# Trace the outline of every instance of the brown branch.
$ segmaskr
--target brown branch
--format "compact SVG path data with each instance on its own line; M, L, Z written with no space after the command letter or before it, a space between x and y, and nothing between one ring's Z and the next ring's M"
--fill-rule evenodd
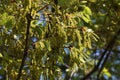
M113 45L112 43L109 49L109 51L106 55L102 64L101 63L101 67L98 72L97 78L99 78L99 76L102 71L107 60L110 55L111 52L116 40L118 35L120 34L120 29L117 34L116 33L116 37L115 35L114 38Z
M26 37L25 42L25 47L23 56L20 68L19 69L18 76L16 80L20 80L21 75L23 67L24 67L25 62L28 52L28 43L29 31L31 20L31 15L30 14L26 14L27 22Z
M115 33L115 35L111 41L109 43L104 52L103 52L101 57L100 58L98 63L97 64L90 73L89 73L83 78L80 80L85 80L89 78L91 75L97 71L98 71L100 65L103 60L105 55L106 55L107 51L111 49L115 43L116 41L117 36L120 34L120 30L119 29L116 35ZM108 53L107 57L109 57L109 54L111 53ZM104 64L106 61L105 59ZM107 59L107 58L106 57L106 59Z
M100 73L101 73L107 60L109 56L112 49L106 54L106 56L102 64L101 63L101 67L98 71L97 78L97 80L99 80Z
M43 10L47 7L48 7L49 4L47 4L41 8L40 9L35 12L38 12ZM57 5L58 4L58 0L53 0L54 4ZM52 12L54 12L55 11L52 7Z
M35 12L37 12L41 11L46 8L49 4L47 4L41 8L40 9Z

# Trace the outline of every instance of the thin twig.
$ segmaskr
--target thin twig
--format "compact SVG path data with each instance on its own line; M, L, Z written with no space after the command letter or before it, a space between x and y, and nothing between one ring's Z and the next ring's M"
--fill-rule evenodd
M20 80L21 75L23 67L24 67L24 65L28 52L28 43L29 31L31 20L31 15L30 14L26 14L27 22L26 37L25 42L25 47L23 56L20 68L19 69L18 76L16 80Z
M49 4L47 4L35 12L39 12L43 10L47 7L48 7Z

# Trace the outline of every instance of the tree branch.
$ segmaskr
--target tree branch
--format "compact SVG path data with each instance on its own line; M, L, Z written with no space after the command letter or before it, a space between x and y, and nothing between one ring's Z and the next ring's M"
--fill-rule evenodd
M99 80L100 73L101 73L107 60L111 52L111 49L106 55L104 60L102 64L101 63L101 67L98 71L97 78L97 80Z
M90 73L89 73L83 78L80 80L86 80L87 79L94 73L98 70L101 63L104 58L105 54L106 56L107 51L111 49L115 43L116 41L117 36L120 34L120 30L119 29L116 35L115 33L115 35L111 41L109 43L104 52L103 52L101 57L100 58L98 63L97 64ZM109 54L110 54L109 52L107 56L105 61L103 62L105 63L107 59L108 56L109 58Z
M99 79L99 76L102 71L107 60L110 54L115 43L118 35L120 34L120 29L116 35L115 37L114 35L113 45L112 43L109 49L109 51L106 55L104 59L102 65L101 63L101 67L98 71L97 79L98 77Z
M26 37L25 42L25 47L23 56L20 68L19 69L18 76L16 80L20 80L21 75L24 64L28 53L28 43L29 31L31 20L32 19L30 14L26 14L27 22Z
M35 12L38 12L46 8L46 6L47 8L49 4L47 4Z

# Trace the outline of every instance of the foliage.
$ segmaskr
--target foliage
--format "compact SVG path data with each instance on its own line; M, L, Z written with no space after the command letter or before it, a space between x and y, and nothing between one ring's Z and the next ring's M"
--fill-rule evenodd
M67 79L77 79L81 78L90 72L94 66L94 61L97 61L94 57L94 51L101 51L107 43L119 28L118 28L120 16L119 10L120 4L119 0L115 0L113 5L111 0L110 1L104 0L100 1L94 0L70 0L72 1L66 0L0 0L0 61L1 70L0 68L0 74L5 76L6 80L7 79L17 80L19 75L21 80L40 80L38 79L47 80L53 80L60 79L58 80ZM112 75L108 69L113 63L111 63L106 66L101 73L100 77L104 79L103 75L107 75L110 79ZM20 75L20 68L22 64L22 70ZM93 78L94 79L96 75L95 73ZM99 56L98 59L99 61Z

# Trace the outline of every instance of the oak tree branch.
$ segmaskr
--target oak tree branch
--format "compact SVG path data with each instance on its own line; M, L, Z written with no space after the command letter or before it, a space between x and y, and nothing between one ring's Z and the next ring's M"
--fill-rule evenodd
M31 20L31 15L30 14L26 14L27 23L26 36L25 43L25 47L23 56L20 68L19 69L18 76L16 80L20 80L21 75L23 67L24 67L25 60L26 60L28 52L28 43L29 31Z
M120 30L118 30L118 31L113 38L109 43L104 52L103 52L101 57L100 58L98 63L97 64L90 73L89 73L84 77L80 80L85 80L89 78L91 75L97 71L98 71L100 65L103 60L105 55L106 55L107 51L109 51L111 48L112 50L112 48L116 41L117 36L120 34ZM110 53L108 53L108 54L103 63L104 63L107 61L107 57L108 58ZM105 64L103 64L103 65L104 65Z

